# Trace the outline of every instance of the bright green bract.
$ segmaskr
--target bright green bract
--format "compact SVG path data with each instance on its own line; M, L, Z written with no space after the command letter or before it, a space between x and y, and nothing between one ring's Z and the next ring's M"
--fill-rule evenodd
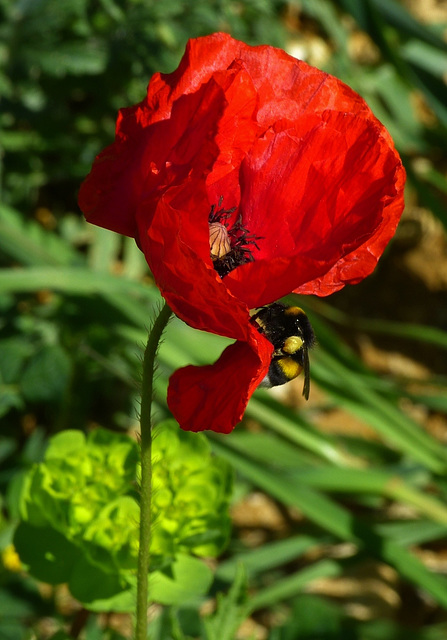
M157 427L152 450L153 467L152 472L152 510L154 521L151 549L152 556L165 558L180 551L192 553L199 556L216 556L225 544L230 530L230 522L228 514L228 505L232 484L232 473L227 463L219 458L211 457L211 450L207 438L183 431L172 421Z
M74 596L90 609L127 611L133 608L131 593L134 587L138 552L139 505L138 500L138 443L127 436L97 428L86 436L80 431L66 431L52 437L43 462L33 466L25 476L21 493L20 509L22 520L16 531L15 544L21 559L35 578L55 584L67 582ZM151 567L155 587L151 591L152 600L176 603L176 594L184 600L184 593L198 597L208 588L211 577L209 570L196 559L190 558L203 566L202 581L186 590L184 571L172 570L190 556L216 556L227 542L230 528L228 508L232 485L232 475L228 464L213 456L205 435L182 432L172 420L160 425L153 443L153 481Z

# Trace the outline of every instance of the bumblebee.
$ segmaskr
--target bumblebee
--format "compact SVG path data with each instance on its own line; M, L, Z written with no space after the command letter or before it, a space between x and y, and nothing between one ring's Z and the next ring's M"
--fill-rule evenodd
M271 387L284 384L304 372L303 396L308 400L310 388L310 368L308 351L315 343L315 336L308 317L300 307L294 306L287 306L281 303L274 303L268 306L262 307L251 317L251 321L255 326L274 346L274 350L269 370L260 387Z

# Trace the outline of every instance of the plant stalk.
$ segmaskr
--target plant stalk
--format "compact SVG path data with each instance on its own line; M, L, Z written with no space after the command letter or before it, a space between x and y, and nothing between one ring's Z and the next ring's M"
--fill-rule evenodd
M171 310L165 302L150 332L143 360L142 389L140 421L141 470L140 523L139 550L138 560L135 640L147 640L148 577L149 565L149 552L151 528L151 492L152 484L151 480L152 422L151 413L153 394L153 383L155 367L155 359L161 337L171 315Z

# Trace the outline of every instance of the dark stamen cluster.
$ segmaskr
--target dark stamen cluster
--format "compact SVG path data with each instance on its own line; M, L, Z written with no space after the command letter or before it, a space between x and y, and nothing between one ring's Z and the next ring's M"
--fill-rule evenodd
M226 209L222 208L223 196L220 196L219 200L218 205L211 205L211 208L209 216L209 224L215 223L215 222L219 223L224 224L223 221L228 219L231 215L236 209L236 206L230 209Z
M209 224L219 223L226 229L230 245L230 250L224 255L217 258L212 255L213 263L215 269L222 279L237 267L254 261L254 257L252 253L252 246L259 250L257 242L261 237L249 233L249 231L242 223L242 216L240 215L237 221L228 229L228 219L236 209L236 207L229 209L222 208L223 196L221 196L217 206L212 204L209 216Z

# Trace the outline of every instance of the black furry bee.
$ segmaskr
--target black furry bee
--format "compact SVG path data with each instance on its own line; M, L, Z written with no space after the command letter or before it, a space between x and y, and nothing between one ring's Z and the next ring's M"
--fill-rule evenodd
M310 388L310 368L308 351L315 343L315 336L308 317L300 307L294 306L287 306L281 303L275 303L261 308L251 317L251 321L256 327L274 346L274 350L268 373L260 386L267 387L282 385L298 376L302 372L304 372L303 396L308 400Z

